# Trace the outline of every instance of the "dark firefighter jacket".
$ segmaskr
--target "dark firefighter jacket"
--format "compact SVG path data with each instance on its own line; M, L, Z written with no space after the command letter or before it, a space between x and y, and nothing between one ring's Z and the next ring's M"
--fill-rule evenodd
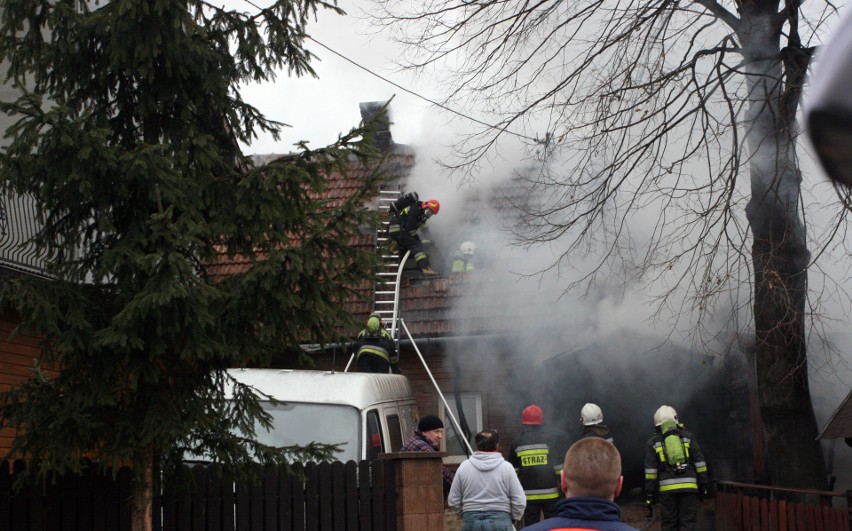
M415 236L419 228L425 223L426 219L420 202L417 202L401 210L398 214L392 215L388 230L391 233L398 232L401 230L407 231L411 236Z
M707 465L702 451L695 437L680 424L678 429L687 457L687 467L679 474L666 464L665 447L661 430L657 427L653 436L647 441L645 451L645 494L651 496L659 494L696 493L705 489L709 481Z
M509 462L514 466L528 501L536 501L556 499L560 497L559 484L560 478L559 474L563 464L563 457L548 443L543 430L536 426L526 426L509 455Z
M594 425L584 426L580 439L583 439L593 437L600 437L611 443L615 443L608 427L604 423Z
M390 364L393 372L398 373L399 356L394 342L389 332L383 328L378 332L374 333L365 329L360 332L356 338L357 344L356 359L366 355L375 356L382 358Z

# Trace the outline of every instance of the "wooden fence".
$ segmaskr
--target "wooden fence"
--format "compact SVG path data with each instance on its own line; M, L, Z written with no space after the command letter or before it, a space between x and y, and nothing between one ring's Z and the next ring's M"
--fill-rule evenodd
M852 500L852 493L838 493L818 491L810 491L728 482L720 482L718 491L715 496L715 515L716 529L720 531L850 531L850 512ZM820 499L822 503L811 503L793 502L774 499L781 492L788 494L792 493L801 494ZM838 499L843 507L834 507L832 501Z
M222 478L212 466L192 467L193 487L177 488L166 484L154 498L153 525L154 531L285 531L298 530L397 531L395 471L392 461L376 460L372 462L343 462L295 465L304 472L304 480L281 469L269 469L257 484L236 484ZM123 467L115 475L90 472L80 475L64 475L56 481L14 489L12 484L25 470L25 462L17 461L11 466L0 466L0 531L130 531L130 510L128 503L132 479L132 471Z

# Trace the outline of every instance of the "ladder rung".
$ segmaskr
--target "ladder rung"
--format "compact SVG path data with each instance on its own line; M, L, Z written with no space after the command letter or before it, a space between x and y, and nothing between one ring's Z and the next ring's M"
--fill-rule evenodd
M374 293L374 307L381 307L386 309L377 311L384 318L391 318L396 310L396 302L394 298L398 284L396 280L400 265L400 257L397 253L389 254L382 254L382 245L392 241L387 235L387 228L390 224L390 219L382 219L376 231L376 249L381 258L380 271L377 276ZM379 190L377 208L380 213L388 213L396 200L402 196L402 190Z

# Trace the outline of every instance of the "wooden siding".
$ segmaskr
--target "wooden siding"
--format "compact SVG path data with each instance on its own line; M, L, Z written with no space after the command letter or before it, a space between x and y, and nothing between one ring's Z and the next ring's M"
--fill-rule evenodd
M27 379L33 375L34 362L42 356L39 345L40 339L31 335L20 334L10 339L10 335L19 322L16 316L10 312L0 314L0 391L7 391L13 386ZM14 429L7 428L0 431L0 456L5 455L9 449L14 435ZM57 371L49 370L47 374L56 375Z

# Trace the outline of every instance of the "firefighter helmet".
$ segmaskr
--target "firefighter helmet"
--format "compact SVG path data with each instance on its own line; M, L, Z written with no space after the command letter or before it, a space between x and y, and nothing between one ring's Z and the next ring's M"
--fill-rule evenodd
M522 424L529 425L543 425L543 415L542 411L540 407L534 404L532 404L525 408L522 413Z
M438 214L440 208L440 204L436 199L431 199L422 203L421 208L424 210L429 210L433 214Z
M581 410L581 421L584 426L596 425L603 422L603 416L601 408L597 405L593 403L586 403Z
M460 249L464 255L473 255L476 248L476 246L473 242L467 241L460 244Z
M367 329L372 332L378 332L381 326L381 315L377 312L372 312L368 318L367 323Z
M664 421L668 420L672 420L677 423L678 422L678 418L676 410L670 406L664 405L660 406L654 414L654 420L655 426L659 427Z

